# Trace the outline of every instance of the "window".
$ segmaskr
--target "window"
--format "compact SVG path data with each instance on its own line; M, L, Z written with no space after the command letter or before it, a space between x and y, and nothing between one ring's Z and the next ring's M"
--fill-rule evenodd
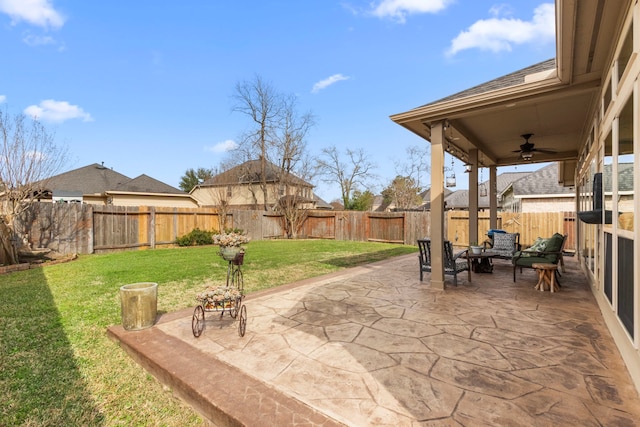
M230 185L227 186L226 197L228 198L232 197L232 186Z
M633 100L631 96L624 106L619 117L619 127L617 165L617 208L618 228L622 230L634 231L634 213L633 209L634 199L633 165L634 159L633 116Z
M621 50L617 59L618 65L617 69L618 71L618 80L621 79L629 63L633 50L633 40L632 36L633 30L633 25L628 30L622 46Z

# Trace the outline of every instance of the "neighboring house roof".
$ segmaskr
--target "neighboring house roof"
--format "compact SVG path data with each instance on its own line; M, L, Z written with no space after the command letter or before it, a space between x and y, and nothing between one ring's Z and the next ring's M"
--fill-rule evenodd
M46 181L46 186L53 191L62 191L79 192L82 194L98 194L110 189L114 189L130 180L130 178L100 164L95 163L90 165L69 171L50 178Z
M334 209L333 205L332 205L328 203L318 196L314 194L313 199L315 202L317 210L318 209L327 209L331 210Z
M512 183L527 176L531 175L531 172L507 172L501 174L497 176L497 180L496 184L497 190L497 194L501 193ZM488 185L488 181L486 181L486 185Z
M46 181L47 187L53 192L57 194L67 194L98 195L108 192L116 192L166 194L188 196L188 194L176 188L155 179L144 174L132 179L100 164L95 163L90 165L69 171L52 177Z
M469 205L469 190L465 189L451 192L445 189L445 201L447 209L468 209ZM531 175L531 172L507 172L497 175L496 180L497 194L500 194L514 182L527 176ZM489 196L480 196L480 187L484 185L489 194L489 179L479 184L478 201L478 207L482 209L490 209L490 201Z
M418 207L417 210L430 210L431 196L431 190L430 188L425 190L419 194L420 198L423 200L423 204ZM447 197L453 193L453 191L448 189L449 188L444 188L443 192L445 199L445 201Z
M126 192L150 193L163 194L174 194L185 195L185 192L160 181L143 174L137 177L117 186L116 188L110 189L115 191Z
M620 163L618 166L618 191L623 192L633 192L633 163ZM611 180L612 174L612 165L608 164L603 166L603 175L602 180L603 190L606 192L612 192L612 184Z
M469 191L466 189L462 189L453 192L447 196L445 198L446 209L468 209L469 205ZM488 202L482 200L488 198L478 196L478 208L488 208Z
M553 163L534 172L530 173L527 177L519 179L512 184L514 196L519 197L547 195L562 195L575 196L575 190L569 187L565 187L559 184L558 179L558 168L557 164Z
M261 160L251 160L232 168L213 177L200 184L200 187L209 186L235 185L242 184L257 184L261 182ZM281 168L268 161L265 168L266 182L271 183L280 182L280 178ZM290 183L295 185L302 186L312 187L314 186L292 174Z

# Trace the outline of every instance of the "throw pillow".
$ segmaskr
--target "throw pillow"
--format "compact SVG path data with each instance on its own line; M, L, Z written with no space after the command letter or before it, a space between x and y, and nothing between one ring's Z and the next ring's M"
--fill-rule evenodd
M516 234L512 233L495 233L493 239L493 250L500 251L515 251Z
M540 237L538 237L531 247L527 249L527 251L536 252L541 252L546 250L547 242L548 244L548 239L544 239Z

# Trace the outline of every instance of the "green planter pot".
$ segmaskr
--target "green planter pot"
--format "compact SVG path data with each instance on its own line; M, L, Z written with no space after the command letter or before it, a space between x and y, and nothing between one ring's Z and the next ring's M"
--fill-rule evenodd
M241 250L241 248L239 247L221 247L220 251L223 258L224 259L228 261L233 261Z
M157 283L146 282L138 283L125 285L120 288L122 319L123 326L125 330L141 330L152 326L155 322L157 314Z

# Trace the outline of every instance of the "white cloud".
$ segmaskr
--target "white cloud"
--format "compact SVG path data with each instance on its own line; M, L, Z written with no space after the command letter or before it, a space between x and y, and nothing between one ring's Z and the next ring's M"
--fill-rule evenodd
M446 8L454 0L383 0L376 5L375 4L371 13L375 16L382 18L390 18L395 20L400 23L405 23L407 15L427 13L436 13Z
M57 44L56 43L55 39L49 36L39 36L28 34L23 38L23 42L30 46L53 45Z
M65 101L45 100L42 100L39 105L31 105L24 110L24 113L39 120L61 123L67 120L76 119L80 119L86 122L93 121L93 118L81 108L75 105L72 105Z
M539 5L534 11L534 15L531 21L525 21L518 19L502 17L498 16L503 10L495 8L490 11L497 16L492 19L480 20L471 25L468 30L461 32L452 42L447 52L447 56L452 56L461 51L467 49L477 48L494 52L510 51L513 45L528 43L546 43L555 39L555 12L554 5L550 3Z
M0 104L4 103L6 100L6 96L4 95L0 95Z
M205 149L212 152L217 153L222 153L226 152L231 151L237 148L238 146L236 142L232 140L225 140L225 141L218 143L211 147L206 147Z
M324 89L333 84L343 80L348 80L350 77L339 74L335 74L331 76L314 84L314 85L311 91L313 93L317 93L321 90Z
M0 12L4 13L10 16L14 25L21 21L25 21L31 24L45 28L59 28L63 26L65 19L60 13L55 10L50 0L0 0Z

